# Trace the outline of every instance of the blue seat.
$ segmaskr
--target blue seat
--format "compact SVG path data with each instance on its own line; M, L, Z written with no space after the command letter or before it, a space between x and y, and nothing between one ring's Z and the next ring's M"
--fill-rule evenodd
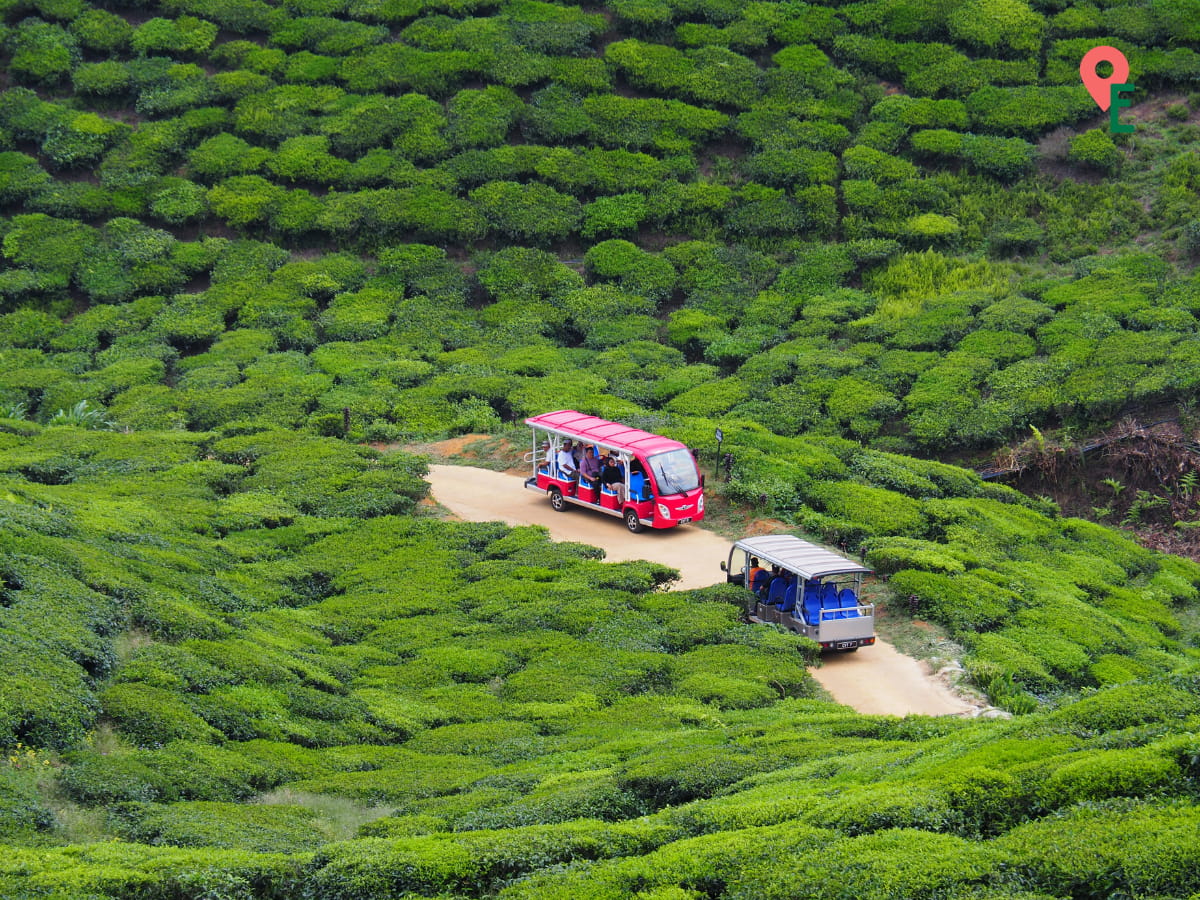
M821 589L820 600L821 610L827 610L840 609L840 603L838 599L836 585L832 583L824 583ZM840 613L834 616L827 616L823 618L841 618Z
M643 500L651 499L648 483L643 473L639 472L635 472L630 475L630 488L631 496L636 499Z
M782 601L787 587L786 581L781 577L776 577L770 582L767 603L778 607Z
M780 612L789 613L794 611L796 603L797 591L797 585L793 582L786 587L782 603L779 607Z
M841 613L841 617L846 618L852 618L860 616L858 609L858 599L852 588L844 588L839 593L839 605L845 611Z
M803 607L802 609L804 622L809 625L818 625L820 612L820 597L815 593L806 592L803 602Z

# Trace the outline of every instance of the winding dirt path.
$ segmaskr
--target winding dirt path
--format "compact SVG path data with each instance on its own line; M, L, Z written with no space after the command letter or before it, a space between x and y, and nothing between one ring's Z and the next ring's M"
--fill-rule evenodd
M637 535L630 533L619 519L575 508L565 513L555 513L544 496L524 488L521 476L466 466L432 465L428 476L434 499L460 518L473 521L502 521L512 525L541 525L547 527L554 540L584 542L604 549L609 561L651 559L680 570L679 588L687 589L711 585L723 577L717 565L728 556L730 542L704 529L684 526L668 530L649 530ZM839 702L867 714L906 715L965 715L979 709L934 678L925 664L899 653L890 644L877 639L876 644L851 654L825 654L822 667L810 670L815 679Z

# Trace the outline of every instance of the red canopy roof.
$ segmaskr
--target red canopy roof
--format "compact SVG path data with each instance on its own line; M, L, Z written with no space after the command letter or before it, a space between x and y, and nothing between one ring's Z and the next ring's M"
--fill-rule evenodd
M677 441L614 422L583 414L573 410L562 410L525 419L527 425L571 438L599 444L605 448L638 453L645 456L677 449L686 449L685 445Z

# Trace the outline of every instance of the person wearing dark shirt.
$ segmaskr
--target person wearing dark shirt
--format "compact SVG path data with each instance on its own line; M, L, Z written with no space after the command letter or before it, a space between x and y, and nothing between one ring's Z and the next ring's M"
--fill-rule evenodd
M776 581L782 581L782 573L778 565L772 565L769 574L769 578L764 579L759 594L761 599L766 602Z
M612 488L616 492L619 505L624 505L626 497L626 491L624 475L616 460L611 456L607 456L605 460L605 464L600 477L601 483Z

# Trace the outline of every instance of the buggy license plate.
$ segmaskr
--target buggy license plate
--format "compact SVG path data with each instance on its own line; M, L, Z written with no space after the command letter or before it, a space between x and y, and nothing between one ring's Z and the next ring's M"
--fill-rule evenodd
M679 523L684 524L689 523L693 520L692 519L691 517L685 517L687 518L682 518L678 520Z
M858 646L858 641L850 640L852 641L842 641L837 643L836 646L837 649L847 649L852 648Z

